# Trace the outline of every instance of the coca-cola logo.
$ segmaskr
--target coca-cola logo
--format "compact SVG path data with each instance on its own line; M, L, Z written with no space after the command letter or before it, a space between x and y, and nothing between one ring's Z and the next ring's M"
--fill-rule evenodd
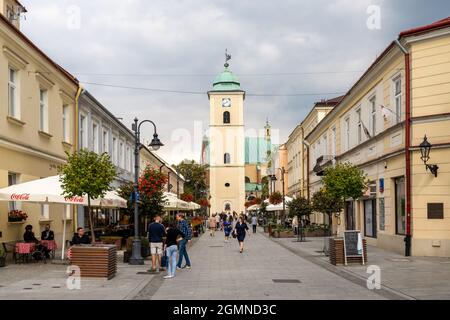
M30 194L26 193L22 194L12 194L10 198L12 199L10 200L23 201L29 200L30 196Z
M84 198L82 197L76 197L78 196L70 198L65 198L66 203L67 202L71 202L82 203L84 202Z

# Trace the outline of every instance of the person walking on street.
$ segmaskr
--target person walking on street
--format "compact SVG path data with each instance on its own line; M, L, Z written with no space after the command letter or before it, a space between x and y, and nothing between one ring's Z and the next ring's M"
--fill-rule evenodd
M299 235L298 234L299 229L298 231L299 223L298 216L294 216L293 220L292 221L292 227L295 235Z
M225 242L228 242L229 238L230 235L233 228L232 227L232 222L231 217L230 217L226 219L224 223L224 224Z
M239 243L240 251L240 253L243 253L244 247L244 242L246 234L246 231L250 229L248 227L243 216L240 216L238 221L233 232L234 232Z
M215 234L216 226L217 226L216 219L215 215L213 215L209 218L209 223L210 235L212 238Z
M176 223L172 222L169 226L166 231L166 239L165 243L166 249L166 253L168 261L167 274L163 279L169 279L175 277L177 258L178 250L178 246L177 239L184 239L185 235L178 229Z
M163 253L163 239L166 235L164 227L161 223L161 217L158 215L154 217L154 222L149 225L148 230L148 236L149 240L151 257L152 261L152 267L150 272L159 272L160 267L161 263L161 257Z
M221 228L220 223L221 217L220 219L220 214L216 214L216 218L215 216L216 222L216 226L217 230L220 230Z
M257 222L258 224L257 220L258 220L256 216L257 215L253 215L251 221L252 226L253 230L253 233L256 233L257 231Z
M178 260L177 269L188 268L186 269L191 269L191 263L187 250L187 244L191 242L192 236L192 231L188 223L184 218L183 214L179 213L176 217L176 218L178 222L177 228L186 236L181 240L179 242L179 256ZM182 262L184 256L186 264L183 268L182 266Z

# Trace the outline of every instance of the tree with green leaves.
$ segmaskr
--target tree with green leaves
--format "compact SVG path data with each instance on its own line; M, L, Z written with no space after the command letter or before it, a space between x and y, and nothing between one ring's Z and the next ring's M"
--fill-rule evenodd
M197 202L201 199L207 198L207 193L206 174L207 166L196 163L194 160L184 160L177 165L173 165L176 171L180 174L185 178L184 189L184 193L188 194L192 194L194 198L193 201Z
M335 198L341 199L341 201L345 201L346 199L350 199L356 200L362 196L367 188L366 177L363 171L357 167L349 163L344 163L342 164L338 164L334 167L329 167L325 169L323 180L324 186L328 192Z
M344 202L341 198L337 198L334 194L330 193L326 188L322 188L322 189L314 194L311 200L312 204L312 209L317 212L325 213L329 218L329 232L332 233L332 218L333 214L339 213L343 208Z
M308 216L312 213L312 209L309 201L303 197L299 197L294 199L291 202L287 203L287 207L289 210L289 217L293 218L293 217L297 216L301 219Z
M107 191L112 191L111 184L117 175L116 169L114 165L111 161L107 153L100 155L94 152L83 149L72 154L67 154L68 158L67 163L62 166L59 171L61 184L63 191L63 195L70 198L75 197L82 197L87 196L88 200L88 208L90 228L92 236L92 243L95 243L95 239L94 228L91 209L91 200L104 197Z

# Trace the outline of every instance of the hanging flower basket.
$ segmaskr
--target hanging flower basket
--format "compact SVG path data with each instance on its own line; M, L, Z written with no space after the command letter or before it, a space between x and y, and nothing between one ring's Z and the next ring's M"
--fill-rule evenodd
M26 221L28 217L26 213L20 210L13 210L8 213L8 222L21 222Z

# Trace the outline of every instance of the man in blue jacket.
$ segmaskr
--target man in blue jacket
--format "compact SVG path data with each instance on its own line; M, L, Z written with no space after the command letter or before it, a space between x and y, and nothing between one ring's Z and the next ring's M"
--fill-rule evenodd
M183 268L191 269L191 264L187 251L187 243L190 243L192 238L192 230L188 223L185 219L183 214L179 213L180 214L177 214L176 218L178 222L178 228L185 236L185 238L179 241L179 257L177 265L177 269L182 269L182 263L183 257L185 258L186 262L185 266Z
M158 215L154 217L154 222L149 225L148 230L151 257L152 259L152 267L151 272L159 272L161 261L161 256L163 253L163 238L166 234L164 226L160 222L162 218Z

